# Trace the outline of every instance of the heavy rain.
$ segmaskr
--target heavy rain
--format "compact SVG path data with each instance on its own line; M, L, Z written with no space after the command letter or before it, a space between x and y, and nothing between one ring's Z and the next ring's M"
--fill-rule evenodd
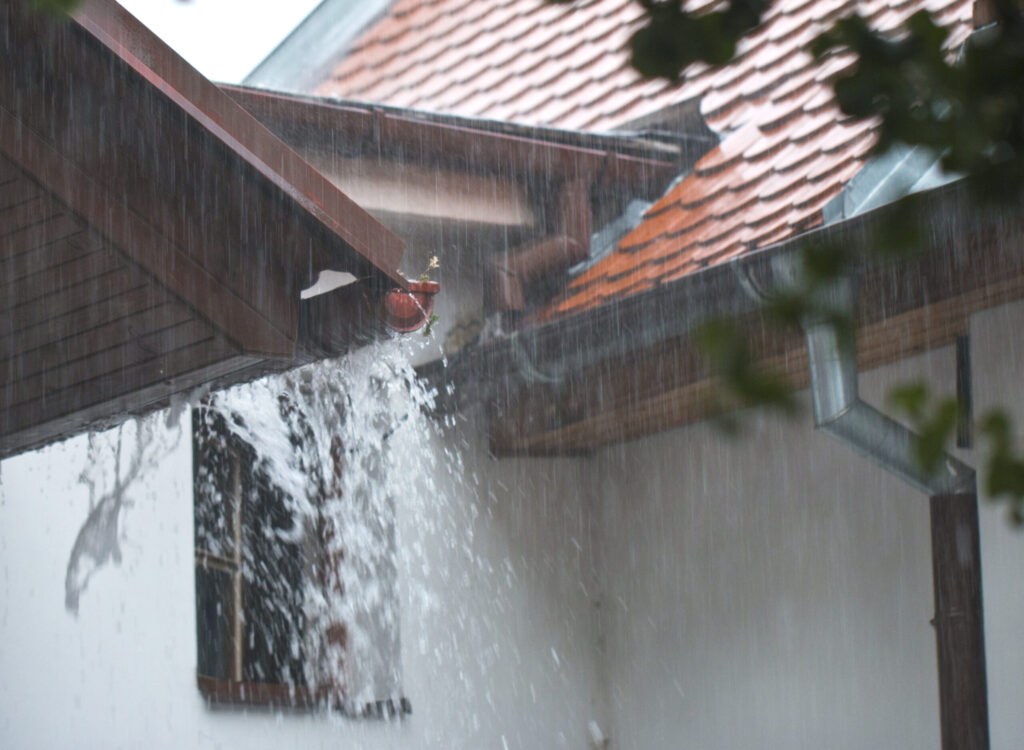
M206 0L143 8L108 0L5 0L0 6L0 604L0 747L236 747L705 749L1022 748L1024 459L1019 457L1024 279L1020 210L1024 152L1019 98L1024 20L1018 4L975 0L636 2L324 0L272 16Z

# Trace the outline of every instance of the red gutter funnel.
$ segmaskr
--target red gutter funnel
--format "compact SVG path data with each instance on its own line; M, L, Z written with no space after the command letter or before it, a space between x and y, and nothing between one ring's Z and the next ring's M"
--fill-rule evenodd
M409 281L409 291L396 287L387 292L384 299L385 321L388 326L400 333L408 333L420 329L430 316L433 309L434 297L440 290L440 283L433 281Z

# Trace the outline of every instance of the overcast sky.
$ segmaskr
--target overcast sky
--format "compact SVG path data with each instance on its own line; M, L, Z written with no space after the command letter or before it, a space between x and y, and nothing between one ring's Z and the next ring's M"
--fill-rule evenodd
M118 0L121 4L208 78L215 81L233 83L240 82L321 0L168 0Z

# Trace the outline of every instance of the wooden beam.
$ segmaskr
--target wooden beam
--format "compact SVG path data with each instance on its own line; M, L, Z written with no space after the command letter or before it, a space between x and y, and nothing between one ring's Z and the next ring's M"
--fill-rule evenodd
M989 738L980 548L976 492L932 497L930 503L935 618L932 622L935 629L938 659L941 741L942 750L989 750Z
M193 119L212 138L222 144L235 160L248 166L262 182L273 186L278 195L286 196L298 210L335 235L371 266L375 274L385 274L400 285L405 283L398 270L404 250L403 242L341 192L213 83L209 81L113 0L87 0L75 9L75 22L120 58L121 65L152 85L178 111ZM302 257L289 248L290 261L301 261Z

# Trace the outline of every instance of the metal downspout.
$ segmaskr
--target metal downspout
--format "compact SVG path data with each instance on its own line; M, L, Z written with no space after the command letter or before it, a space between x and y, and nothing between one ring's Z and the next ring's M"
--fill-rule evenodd
M989 738L976 479L975 469L948 454L937 474L929 475L920 469L912 451L917 434L860 399L854 336L843 334L825 317L802 320L807 346L815 426L930 497L930 503L935 616L931 623L935 627L938 662L941 736L943 750L988 750ZM821 293L819 309L853 313L856 296L856 279L844 276ZM792 285L802 272L795 253L773 259L772 267L777 283ZM747 278L745 288L763 301L765 295Z
M811 319L803 322L808 350L809 367L816 428L847 444L861 454L929 496L955 494L975 491L975 470L947 453L939 471L932 475L921 471L913 452L916 433L859 398L855 345L852 336L842 336L829 321ZM855 298L854 281L847 277L836 282L823 301L831 310L853 311Z

